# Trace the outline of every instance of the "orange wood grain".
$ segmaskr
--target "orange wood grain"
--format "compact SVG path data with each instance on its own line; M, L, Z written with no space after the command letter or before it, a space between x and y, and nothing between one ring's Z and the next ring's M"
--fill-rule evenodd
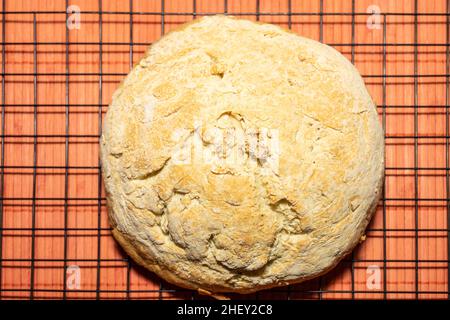
M81 8L81 28L66 32L66 1L2 0L7 11L39 12L50 11L59 13L36 13L36 29L33 28L33 13L3 15L5 30L4 62L5 68L4 145L2 238L0 298L29 298L31 286L36 299L63 298L65 266L78 266L81 271L80 289L66 291L66 299L124 299L170 299L191 298L192 293L170 285L127 260L126 256L111 237L107 220L103 187L99 190L98 146L99 114L104 115L113 92L133 64L141 58L148 44L182 23L204 14L227 12L241 14L245 18L279 24L300 34L332 45L355 63L363 76L383 121L383 71L387 76L385 85L386 159L386 201L380 205L367 233L367 239L353 253L353 270L350 256L326 276L303 284L271 290L239 298L309 299L366 298L383 298L383 287L387 289L386 298L415 298L416 284L419 298L448 298L448 250L446 170L446 119L446 16L418 16L416 62L415 55L414 17L410 15L386 15L386 40L388 45L383 48L383 23L380 29L368 29L365 15L354 15L355 27L352 34L352 15L330 15L330 13L352 13L352 0L323 1L324 16L299 14L319 12L321 0L260 0L257 16L257 0L198 0L194 1L162 0L69 0ZM414 13L414 1L357 0L353 11L364 14L370 5L378 5L382 13ZM418 0L418 11L422 13L446 13L446 0L434 1ZM381 269L381 288L369 289L366 285L369 265ZM38 133L36 154L34 154L34 131ZM415 160L415 135L419 136ZM129 11L153 13L129 15ZM416 65L418 75L429 75L413 78ZM383 49L387 52L383 69ZM104 14L91 14L101 8ZM290 20L285 13L294 12ZM36 36L37 47L32 46ZM163 3L165 15L161 15Z

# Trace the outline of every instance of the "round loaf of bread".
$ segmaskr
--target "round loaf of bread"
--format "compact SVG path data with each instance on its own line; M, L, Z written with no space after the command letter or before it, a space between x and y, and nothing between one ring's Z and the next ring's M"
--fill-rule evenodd
M150 46L145 55L129 74L115 93L105 119L101 139L101 162L113 235L129 255L138 263L168 281L180 286L213 293L220 292L248 293L267 288L300 282L318 276L331 269L359 242L378 202L384 174L384 140L376 108L357 70L347 59L331 47L300 36L276 26L223 16L210 16L193 21L169 33Z

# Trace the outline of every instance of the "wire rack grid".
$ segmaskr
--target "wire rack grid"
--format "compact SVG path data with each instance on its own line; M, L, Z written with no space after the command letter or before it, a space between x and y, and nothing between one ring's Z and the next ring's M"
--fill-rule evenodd
M383 196L375 216L367 231L367 239L333 271L322 277L308 282L246 296L231 295L231 297L264 299L419 298L446 299L450 297L449 279L450 221L449 131L450 77L450 1L406 0L402 1L328 0L256 0L178 1L174 0L22 1L3 0L1 16L1 106L0 239L0 299L202 299L197 293L169 285L136 265L124 254L112 238L107 220L106 206L98 157L98 141L104 115L113 91L151 42L178 25L204 15L221 13L274 23L333 46L345 55L358 67L378 107L386 142L386 178Z

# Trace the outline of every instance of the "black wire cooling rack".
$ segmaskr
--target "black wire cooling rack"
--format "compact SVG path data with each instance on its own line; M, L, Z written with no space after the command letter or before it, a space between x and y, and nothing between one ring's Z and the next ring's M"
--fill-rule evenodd
M371 3L339 0L343 10L327 11L330 1L319 0L306 11L297 11L299 1L271 1L279 5L268 8L268 1L202 1L146 1L152 5L145 9L145 1L122 0L117 10L105 8L111 1L98 1L95 5L80 1L82 21L95 25L92 38L74 38L66 24L73 12L65 9L78 2L66 0L38 7L26 1L3 0L1 16L1 96L0 299L18 298L22 299L185 298L203 298L196 293L169 285L136 266L111 240L110 229L105 219L106 212L98 152L99 133L111 93L149 44L176 24L202 16L221 13L281 24L290 29L307 21L317 30L317 40L324 42L347 54L350 60L358 65L358 56L374 55L377 72L361 72L365 81L376 92L381 121L385 130L387 154L395 160L386 160L386 186L374 222L368 228L366 242L374 241L377 257L359 252L348 257L330 274L304 284L275 289L247 297L285 299L308 298L449 298L450 214L449 140L450 70L450 1L445 1L445 11L420 11L425 1L406 1L414 10L379 11L378 40L359 40L358 31L374 13L365 10ZM445 41L424 41L420 34L422 24L441 24L445 34ZM380 267L380 287L368 288L366 283L368 266ZM393 40L389 32L404 24L411 27L407 37ZM421 56L428 52L435 54L434 66L422 72ZM445 95L423 101L423 87L440 89ZM406 104L391 98L390 91L401 90L408 85ZM343 29L347 40L325 38L326 32ZM149 40L136 31L142 27L153 30L154 39ZM425 165L422 157L426 153L442 162ZM394 73L389 71L390 56L400 57ZM73 289L73 271L86 280ZM116 48L121 55L118 67L111 67ZM60 37L45 36L53 27L59 27ZM437 217L425 227L424 213ZM116 24L120 35L115 39L109 26ZM52 55L52 49L60 61L47 61L44 55ZM83 63L92 65L92 69L73 67ZM178 10L166 10L176 2L180 3ZM22 24L28 36L19 36ZM388 1L374 1L382 8ZM437 251L440 255L428 256L428 251ZM421 127L428 121L429 133ZM58 99L48 98L55 90ZM82 100L83 89L90 98ZM83 123L94 130L85 132ZM395 214L404 215L403 219L392 218ZM403 251L411 252L411 256L400 255ZM241 10L231 9L239 2ZM83 238L89 238L86 251ZM59 132L52 130L52 126L60 128ZM90 218L82 218L87 211ZM432 190L424 193L423 187ZM88 53L91 60L83 58Z

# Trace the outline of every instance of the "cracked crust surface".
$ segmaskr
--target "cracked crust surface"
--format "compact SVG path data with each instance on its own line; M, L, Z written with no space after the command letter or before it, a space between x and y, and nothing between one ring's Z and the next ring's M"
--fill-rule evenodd
M148 49L145 56L132 70L115 93L105 119L101 140L101 161L113 234L128 254L140 264L170 282L183 287L212 292L232 292L247 293L311 279L329 270L354 248L362 236L378 202L383 179L384 141L375 106L358 72L346 58L332 48L269 24L261 24L226 16L212 16L196 20L166 35ZM218 135L223 143L214 143ZM231 162L228 155L237 155Z

